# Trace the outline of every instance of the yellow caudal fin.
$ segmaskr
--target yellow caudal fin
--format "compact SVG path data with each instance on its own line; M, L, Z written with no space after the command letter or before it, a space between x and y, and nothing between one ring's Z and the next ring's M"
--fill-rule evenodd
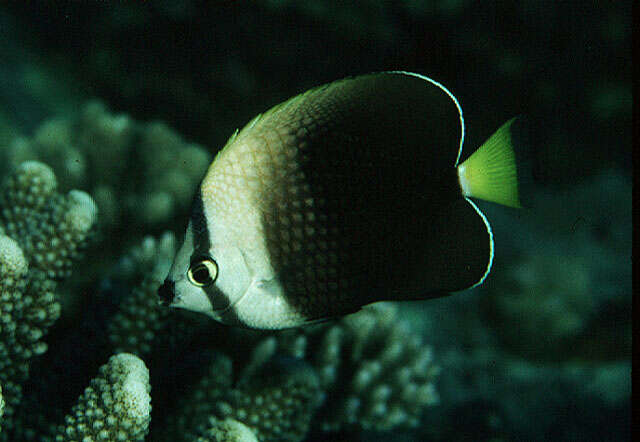
M513 118L500 127L495 133L466 160L458 166L458 174L463 196L477 198L517 208L523 207L522 192L523 184L526 179L524 171L528 168L523 164L526 156L527 141L524 137L521 118Z

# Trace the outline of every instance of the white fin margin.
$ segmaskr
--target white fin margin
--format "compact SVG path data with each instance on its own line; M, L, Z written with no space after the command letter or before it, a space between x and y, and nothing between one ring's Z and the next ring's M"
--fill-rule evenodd
M427 81L438 87L444 91L452 100L457 108L459 114L459 118L461 125L461 133L458 154L455 162L454 167L457 167L462 151L464 141L465 133L465 126L463 114L461 106L456 98L445 86L438 82L430 78L423 75L411 72L405 71L386 71L382 73L402 74L416 77Z
M474 288L482 284L490 272L492 266L494 255L494 246L493 233L490 224L487 219L483 212L479 209L475 203L465 196L464 199L474 208L485 224L489 235L489 240L490 244L489 251L490 255L488 264L485 272L479 281L472 285L468 289Z

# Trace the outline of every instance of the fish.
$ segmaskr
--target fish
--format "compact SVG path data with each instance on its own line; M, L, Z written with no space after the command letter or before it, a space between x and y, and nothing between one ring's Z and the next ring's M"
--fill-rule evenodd
M340 317L375 302L433 299L480 285L491 271L494 253L494 237L488 220L471 198L482 199L512 207L522 207L521 168L516 117L505 123L465 161L459 164L465 136L465 123L459 101L443 84L421 74L402 71L387 71L346 78L312 88L253 118L242 130L236 130L211 163L195 195L183 243L158 293L163 305L201 312L224 324L256 329L283 329Z

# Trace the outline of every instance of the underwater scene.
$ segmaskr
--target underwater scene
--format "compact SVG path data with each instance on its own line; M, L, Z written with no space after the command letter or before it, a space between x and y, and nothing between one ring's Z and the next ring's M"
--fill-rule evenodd
M217 0L0 3L0 442L11 441L391 441L618 441L631 440L632 2L416 0ZM513 121L524 122L526 137L516 137Z

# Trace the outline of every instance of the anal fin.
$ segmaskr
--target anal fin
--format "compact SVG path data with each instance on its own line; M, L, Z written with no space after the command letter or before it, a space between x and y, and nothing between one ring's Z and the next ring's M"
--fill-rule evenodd
M471 200L464 198L451 203L436 216L429 227L429 238L422 271L420 275L425 284L421 290L423 299L427 298L440 297L439 294L467 289L481 284L489 273L493 258L493 237L490 226L484 215Z

